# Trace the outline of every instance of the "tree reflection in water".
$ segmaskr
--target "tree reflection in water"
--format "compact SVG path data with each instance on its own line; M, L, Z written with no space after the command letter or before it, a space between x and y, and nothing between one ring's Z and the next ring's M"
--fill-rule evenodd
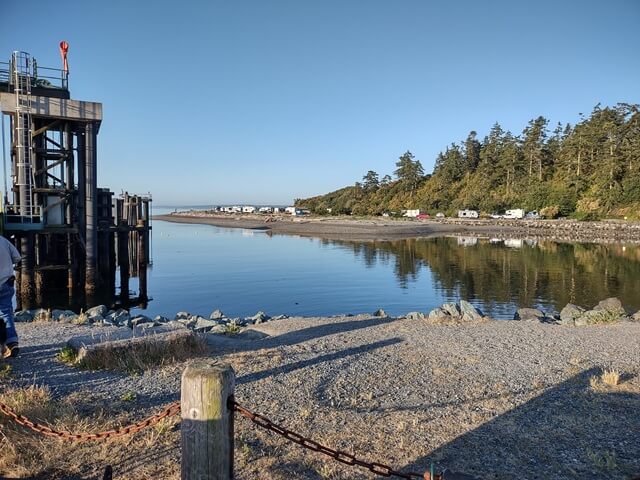
M364 242L323 240L324 244L336 245L351 251L368 267L392 263L399 285L404 289L422 273L429 272L432 276L435 286L449 298L461 298L481 302L490 313L497 304L512 304L520 306L540 306L559 312L568 302L590 307L606 297L619 297L627 309L633 311L640 309L640 289L637 282L640 277L640 247L636 245L571 243L548 241L472 239L468 237L442 237L438 238Z

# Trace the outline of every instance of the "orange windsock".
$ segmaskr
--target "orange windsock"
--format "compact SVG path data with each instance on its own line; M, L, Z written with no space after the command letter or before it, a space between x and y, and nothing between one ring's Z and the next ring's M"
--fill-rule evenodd
M64 72L68 73L68 69L67 54L69 46L70 45L64 40L59 43L61 57L63 62L63 68Z

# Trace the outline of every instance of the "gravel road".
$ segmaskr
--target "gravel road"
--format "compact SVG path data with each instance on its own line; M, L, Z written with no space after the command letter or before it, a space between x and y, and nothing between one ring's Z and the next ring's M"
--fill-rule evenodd
M625 323L604 326L572 327L513 321L494 321L475 325L435 326L418 321L362 316L319 318L291 318L253 327L252 332L234 337L209 336L212 354L234 365L237 376L236 399L242 404L328 446L354 452L369 461L379 461L407 471L424 471L432 460L450 469L489 479L525 479L632 478L640 475L640 323ZM136 376L121 373L77 371L58 362L54 357L69 337L103 328L55 324L18 324L23 346L21 357L12 361L13 376L5 385L47 384L58 397L86 391L93 401L108 403L133 390L138 394L133 408L142 416L179 397L181 364L161 367ZM236 420L236 477L240 479L363 479L376 477L358 468L344 466L256 429L243 419ZM591 381L604 368L614 368L622 374L622 383L614 387ZM180 456L177 449L162 455Z

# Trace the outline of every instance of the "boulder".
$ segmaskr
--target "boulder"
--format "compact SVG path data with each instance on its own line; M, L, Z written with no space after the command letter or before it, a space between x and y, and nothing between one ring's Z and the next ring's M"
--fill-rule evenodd
M23 311L19 311L14 314L14 321L17 322L32 322L33 320L33 314L28 310L21 310Z
M250 317L247 317L247 320L253 320L252 324L253 323L254 323L258 324L266 321L272 318L265 313L266 312L260 311L254 315Z
M427 319L428 323L441 324L450 323L452 318L450 314L442 308L438 306L438 308L431 310L429 314Z
M410 312L406 314L405 318L406 318L410 320L423 320L427 317L424 313L415 311L414 312Z
M210 314L209 319L213 320L217 320L221 319L225 317L225 315L221 310L217 309Z
M606 311L616 315L621 316L626 314L621 302L618 298L612 297L601 301L592 309L595 311Z
M271 320L280 320L290 318L286 315L278 315L276 316L271 318Z
M543 311L539 309L531 308L520 308L514 315L514 320L529 321L533 321L544 322L547 317Z
M180 322L175 320L171 320L166 323L166 326L176 330L181 329L187 329L187 326Z
M136 315L135 317L131 318L131 324L135 327L143 324L152 323L152 320L148 317L144 315Z
M191 315L187 312L181 311L177 313L175 317L175 320L186 319L188 319Z
M565 325L574 325L576 318L579 318L585 311L585 309L579 306L569 303L561 310L560 315L560 324Z
M441 306L442 311L443 310L447 313L452 317L457 317L461 316L461 312L460 308L457 304L453 303L446 303Z
M193 329L197 332L208 332L214 327L218 326L219 324L217 321L203 318L204 317L199 317L196 321Z
M102 323L105 318L101 315L94 315L90 317L87 317L87 323L92 324L102 324Z
M640 322L640 311L638 311L632 316L631 317L631 321Z
M159 315L157 315L153 320L158 323L169 323L170 321L169 319L163 316Z
M373 311L373 316L376 317L388 317L387 313L382 309L379 309L374 312Z
M89 318L97 316L104 317L108 314L108 308L104 305L99 305L88 309L84 312L88 317Z
M481 311L476 308L468 302L464 300L460 300L461 321L464 323L479 322L484 320L484 316Z
M575 325L580 326L615 323L619 322L621 318L620 314L616 312L605 310L594 310L596 309L586 311L579 317L575 319Z
M223 325L218 324L209 330L208 333L213 334L222 334L226 333L227 330L225 326Z
M120 309L107 316L107 319L109 319L116 325L125 325L130 324L131 320L130 313L124 309Z

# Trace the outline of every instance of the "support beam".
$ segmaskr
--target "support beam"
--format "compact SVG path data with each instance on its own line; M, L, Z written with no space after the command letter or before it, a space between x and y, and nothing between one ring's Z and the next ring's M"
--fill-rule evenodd
M98 284L98 274L97 267L98 245L97 186L97 135L95 123L90 122L85 125L85 188L86 254L86 267L85 290L88 296L96 292Z

